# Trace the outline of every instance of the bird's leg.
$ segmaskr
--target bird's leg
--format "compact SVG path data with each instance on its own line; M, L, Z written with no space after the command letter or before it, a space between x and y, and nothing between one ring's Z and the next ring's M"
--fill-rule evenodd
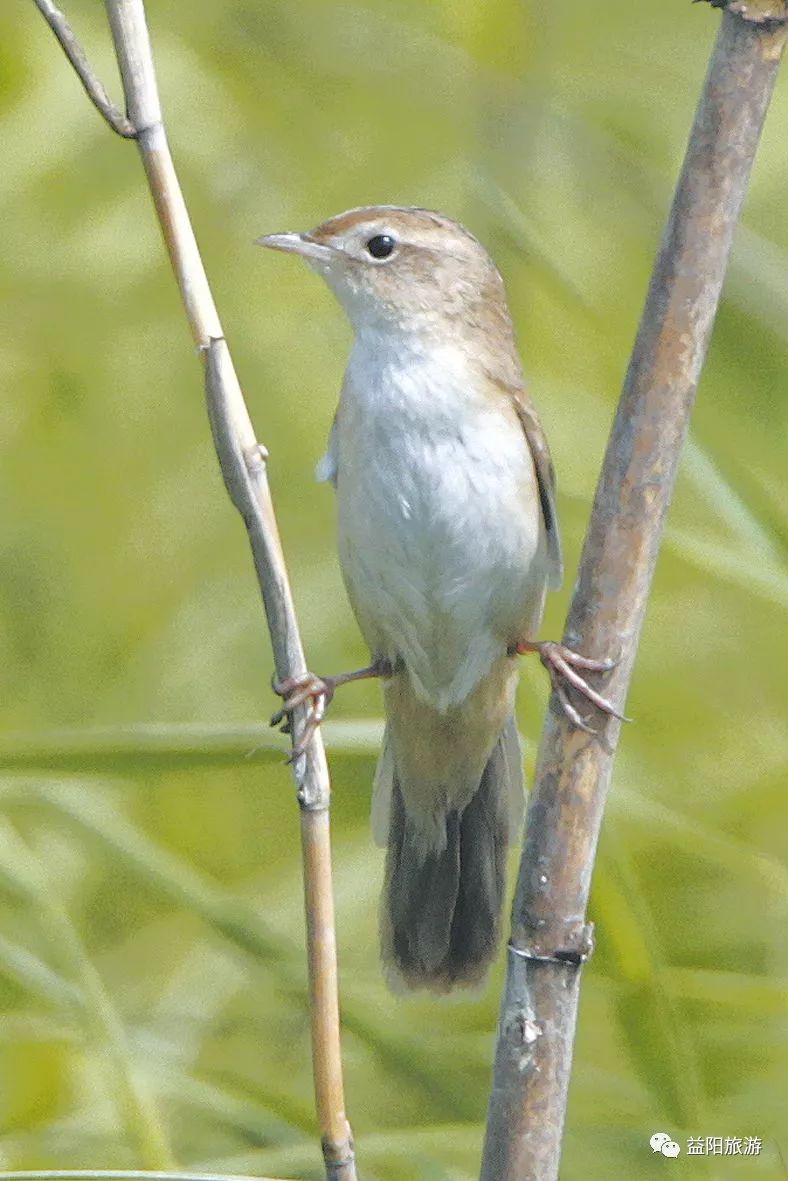
M364 668L332 676L321 677L309 672L280 681L272 680L272 689L283 698L283 706L272 716L270 724L274 727L281 726L283 732L290 733L292 713L295 709L309 701L311 705L304 730L299 741L292 750L289 762L303 754L316 730L324 719L325 713L337 687L348 682L378 677L389 677L394 672L390 661L377 657L370 665Z
M597 732L584 720L570 700L567 691L567 685L571 685L601 711L622 721L630 721L607 699L589 685L585 677L578 670L593 672L608 672L618 663L617 659L592 659L575 652L564 644L552 641L536 641L520 640L508 650L511 655L537 652L550 677L551 683L565 714L575 726L589 733Z

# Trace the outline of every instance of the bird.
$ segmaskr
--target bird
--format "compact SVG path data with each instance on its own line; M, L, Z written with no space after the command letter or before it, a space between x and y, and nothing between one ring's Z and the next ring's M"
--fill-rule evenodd
M295 755L303 752L339 684L379 676L384 690L385 730L373 786L372 831L387 849L380 923L381 954L387 979L393 990L426 989L438 994L482 984L500 941L507 849L523 819L524 793L521 746L514 712L519 654L537 651L549 672L559 703L575 725L594 732L572 699L576 690L602 712L621 716L583 674L608 671L615 661L588 659L560 643L536 640L548 591L560 588L563 572L554 471L546 438L525 384L503 281L487 250L466 228L443 213L412 206L361 206L333 216L308 232L266 234L257 243L299 256L325 280L349 318L354 339L326 452L315 474L336 489L339 562L350 603L371 655L367 667L328 678L305 674L273 685L284 701L271 723L288 727L293 710L308 701L312 711Z

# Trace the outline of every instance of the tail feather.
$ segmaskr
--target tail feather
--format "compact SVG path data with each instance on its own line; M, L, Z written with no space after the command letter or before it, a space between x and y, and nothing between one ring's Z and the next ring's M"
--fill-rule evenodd
M464 808L445 811L445 838L436 849L433 829L428 840L418 816L408 815L394 764L392 768L388 849L382 920L383 958L391 970L392 982L444 992L457 985L472 986L480 982L498 946L505 884L505 867L510 825L511 798L517 793L522 797L520 760L513 766L513 752L519 748L513 717L495 746L482 775L478 789Z
M426 977L438 972L450 953L451 924L447 920L455 908L460 882L460 827L458 814L454 812L446 816L446 845L441 851L426 850L405 811L399 786L395 779L393 788L386 902L391 932L393 961L406 976L415 972Z
M509 832L507 795L499 789L506 783L502 778L503 753L497 745L485 769L479 789L463 813L460 836L460 886L452 918L450 950L445 967L449 979L461 980L467 976L472 983L481 976L496 953L500 934Z

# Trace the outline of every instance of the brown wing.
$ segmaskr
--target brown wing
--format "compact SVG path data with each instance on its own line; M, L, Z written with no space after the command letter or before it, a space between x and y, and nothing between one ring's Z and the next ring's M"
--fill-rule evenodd
M559 589L563 579L563 563L559 528L556 507L556 480L548 445L535 409L526 391L508 386L508 392L524 433L533 459L537 480L541 508L546 531L548 567L548 586L552 589Z

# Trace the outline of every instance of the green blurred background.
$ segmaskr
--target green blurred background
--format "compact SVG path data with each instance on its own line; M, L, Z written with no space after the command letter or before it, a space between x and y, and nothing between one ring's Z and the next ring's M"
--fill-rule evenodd
M290 778L269 730L271 656L242 527L226 499L208 437L198 366L133 146L111 135L88 104L31 0L5 0L0 13L0 308L0 793L0 1167L161 1166L320 1177L311 1097L297 816ZM313 483L349 347L349 331L327 290L298 263L251 247L260 232L305 228L346 207L374 201L434 205L467 223L491 249L507 281L527 372L556 457L569 578L549 607L543 635L559 635L594 484L653 259L719 16L689 3L370 0L366 3L151 0L149 12L170 141L257 431L271 451L270 475L311 667L326 672L357 666L366 657L337 575L331 491ZM788 87L783 77L767 124L683 464L642 643L594 885L598 951L586 971L562 1177L785 1177L785 1058L786 607L784 486L788 365L788 224L785 217ZM338 694L326 731L335 781L334 828L348 1101L365 1181L476 1177L501 976L471 1000L392 999L377 968L376 909L382 864L366 819L381 707L378 687L359 684ZM70 0L68 11L103 79L119 94L102 9L94 0ZM520 705L530 770L545 702L545 674L524 661ZM758 1157L686 1157L687 1136L763 1137ZM650 1154L649 1136L667 1130L684 1148L677 1161Z

